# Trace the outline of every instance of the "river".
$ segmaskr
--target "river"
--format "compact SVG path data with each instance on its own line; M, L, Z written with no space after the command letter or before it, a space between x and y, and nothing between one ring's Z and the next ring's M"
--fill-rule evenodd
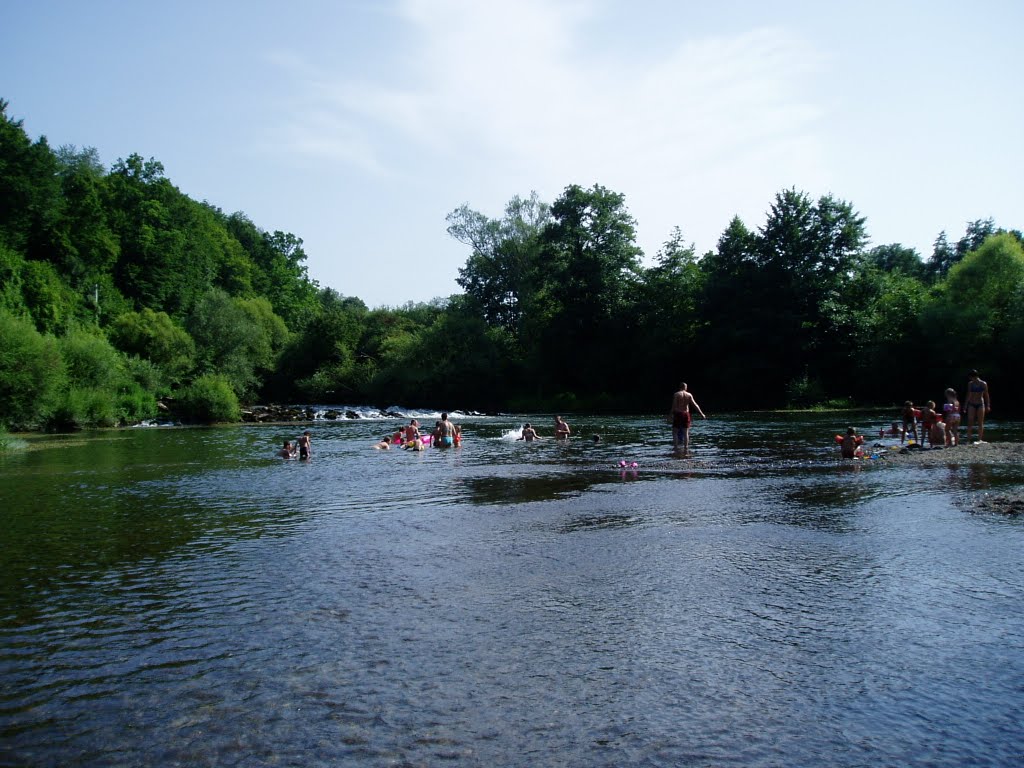
M28 449L0 454L0 765L63 766L904 766L1016 766L1024 763L1024 518L972 511L971 495L1024 484L1023 466L906 466L839 459L831 437L852 422L872 435L891 415L714 414L693 426L693 458L672 458L667 425L655 417L573 417L570 442L513 440L524 420L550 436L551 416L458 416L466 441L458 450L376 451L371 448L398 420L315 422L310 462L275 460L273 450L305 428L281 425L134 429L27 438ZM1024 424L989 424L989 440L1022 440Z

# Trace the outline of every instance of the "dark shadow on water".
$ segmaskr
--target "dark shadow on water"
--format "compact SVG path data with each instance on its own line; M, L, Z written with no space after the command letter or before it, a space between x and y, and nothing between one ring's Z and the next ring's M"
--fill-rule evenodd
M461 482L464 488L469 491L471 503L485 505L513 504L546 501L578 496L598 483L609 482L609 478L603 478L597 473L574 473L554 475L535 475L523 477L485 477L465 478Z
M635 515L612 514L604 515L584 515L567 522L557 528L559 533L573 533L591 530L626 528L642 524L645 519Z

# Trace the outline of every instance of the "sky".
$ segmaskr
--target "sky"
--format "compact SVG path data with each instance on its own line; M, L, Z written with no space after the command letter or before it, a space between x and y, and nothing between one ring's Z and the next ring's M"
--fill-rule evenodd
M470 251L447 234L446 215L462 205L499 219L508 200L535 192L550 204L571 184L620 192L637 224L637 241L649 265L677 226L699 254L710 251L735 215L753 230L763 225L775 195L786 188L847 201L864 217L872 245L901 243L927 258L940 231L956 242L970 221L992 217L1000 227L1024 229L1023 47L1024 3L1014 0L830 3L793 1L587 0L173 0L0 0L0 97L33 139L45 135L52 146L95 147L106 167L133 153L162 162L167 176L187 196L248 217L263 230L290 232L303 239L309 273L319 284L377 307L429 301L461 292L456 281Z

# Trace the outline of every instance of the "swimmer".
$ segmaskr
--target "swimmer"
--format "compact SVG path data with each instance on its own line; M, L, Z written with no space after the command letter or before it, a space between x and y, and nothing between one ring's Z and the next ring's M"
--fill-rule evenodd
M531 441L543 439L536 433L536 431L528 421L522 429L522 435L517 440Z
M842 438L841 447L841 454L843 458L855 458L864 439L856 433L856 429L851 426L848 427L846 436Z
M410 420L410 424L404 429L404 443L414 443L420 436L419 423L415 418Z
M436 447L451 447L454 445L455 425L449 419L447 413L441 413L441 420L438 424L438 439L436 443Z
M311 433L307 429L303 434L298 441L299 458L303 460L309 460L311 457L311 444L310 439Z
M560 440L567 439L571 433L569 425L565 422L561 416L555 416L555 438Z
M675 451L684 454L688 454L689 435L692 419L690 410L691 406L705 419L707 418L693 396L688 390L687 384L682 382L678 391L674 393L669 414L672 424L673 446Z
M280 458L287 459L295 458L296 450L290 441L285 440L282 447L277 454Z
M391 446L391 440L390 436L384 436L374 447L375 449L380 450L390 450Z
M455 447L460 447L462 442L461 425L455 425L453 439Z

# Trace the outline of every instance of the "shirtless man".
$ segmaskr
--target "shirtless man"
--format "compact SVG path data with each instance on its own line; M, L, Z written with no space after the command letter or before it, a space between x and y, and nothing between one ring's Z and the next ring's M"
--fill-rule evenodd
M438 425L438 438L437 447L453 447L454 441L455 427L449 419L447 413L441 413L441 420Z
M555 416L555 439L567 439L571 432L568 424L563 420L561 416Z
M674 451L681 451L685 455L688 451L690 425L692 420L690 411L691 405L706 420L705 415L691 393L687 389L687 383L680 383L680 389L673 396L671 409L669 415L672 421Z

